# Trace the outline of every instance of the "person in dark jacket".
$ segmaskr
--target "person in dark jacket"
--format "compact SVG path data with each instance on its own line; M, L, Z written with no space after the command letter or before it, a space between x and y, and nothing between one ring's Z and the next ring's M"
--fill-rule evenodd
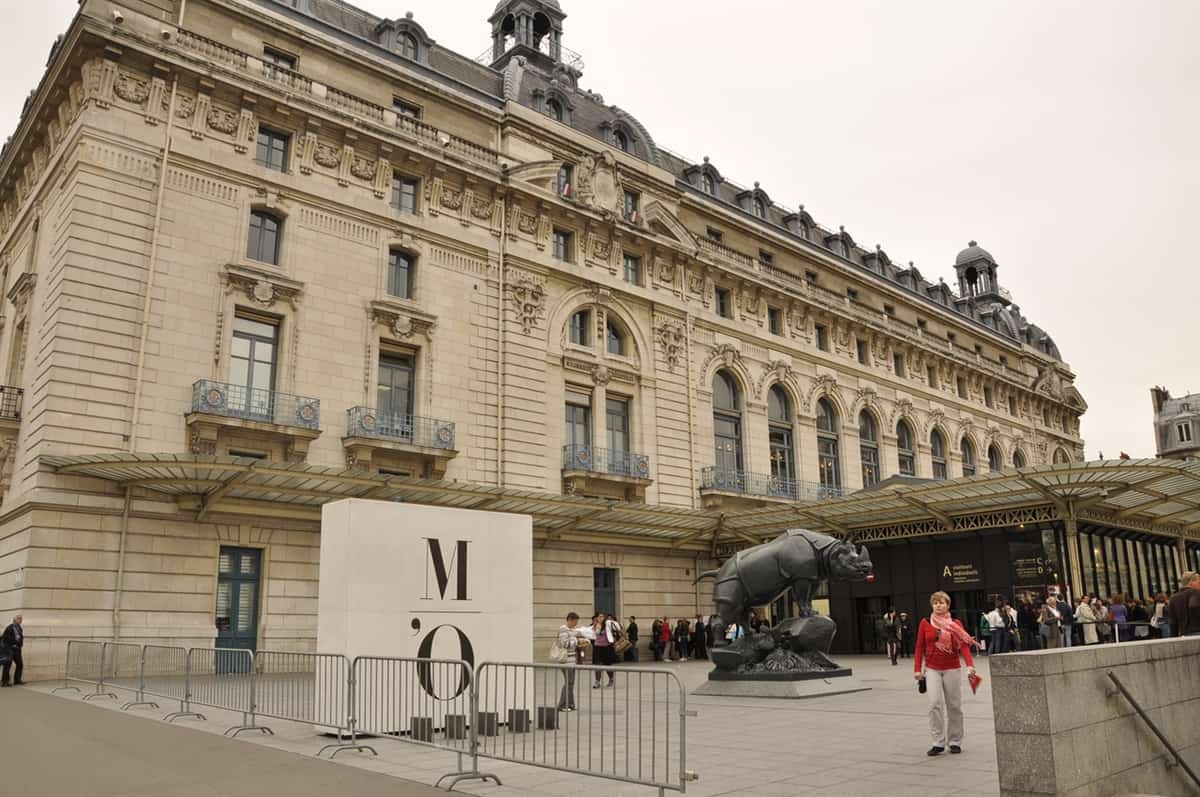
M680 619L675 626L674 637L675 653L677 660L686 661L688 656L690 641L690 636L689 625L687 620Z
M637 663L639 660L639 652L638 647L639 631L635 616L631 616L630 621L626 629L626 636L631 644L624 654L624 661Z
M0 659L4 660L0 682L1 687L10 687L10 670L15 666L15 673L11 685L20 685L24 683L22 679L23 671L23 663L22 652L24 637L22 626L23 616L18 614L13 619L12 623L6 627L0 637Z
M657 618L652 622L651 633L651 639L650 648L655 661L663 661L663 652L660 640L662 621Z
M1171 632L1175 637L1200 635L1200 573L1190 571L1183 574L1181 581L1182 589L1168 600L1167 610Z
M900 643L900 658L911 658L914 650L915 630L913 626L911 618L907 612L901 611L899 615L897 630Z
M693 657L697 659L707 659L707 628L701 616L697 615L694 625L692 629L691 641Z

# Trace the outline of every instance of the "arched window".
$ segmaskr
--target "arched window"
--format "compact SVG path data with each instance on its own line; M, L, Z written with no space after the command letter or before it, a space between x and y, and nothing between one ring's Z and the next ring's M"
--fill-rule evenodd
M760 199L756 197L753 201L753 212L756 217L761 218L766 218L766 208L764 202Z
M247 252L247 257L257 261L278 265L279 259L279 241L282 224L280 219L268 212L256 210L251 212Z
M546 114L557 121L562 122L564 121L564 112L563 105L557 99L551 99L546 102Z
M725 474L725 484L736 484L733 474L741 473L742 467L741 414L740 393L735 379L729 372L722 370L715 374L713 382L713 411L715 456L714 465L717 472Z
M915 457L914 438L910 425L902 419L897 423L898 469L900 475L915 476Z
M990 445L988 448L988 459L990 472L999 472L1002 468L1002 458L998 448L994 445Z
M570 342L580 346L586 346L590 345L590 311L586 310L579 310L570 317L569 328Z
M817 432L819 479L821 487L835 493L840 492L841 483L839 445L838 438L838 417L835 409L826 397L817 401Z
M411 34L401 31L398 35L398 48L401 55L405 58L416 60L418 56L418 47L416 38Z
M618 355L625 355L624 336L620 329L614 324L612 320L606 320L606 348L608 353Z
M768 397L769 446L771 475L776 482L774 486L781 494L793 495L792 487L796 475L793 436L792 414L789 397L781 386L775 385L770 389Z
M621 130L616 130L613 134L614 145L623 152L630 152L630 140L627 134Z
M878 435L878 428L873 416L865 410L860 413L859 424L860 450L862 473L862 484L864 488L872 486L878 483L880 478Z
M1015 468L1022 468L1026 466L1026 459L1023 453L1019 450L1014 450L1013 454L1012 463Z
M945 441L943 436L939 430L935 429L931 432L930 439L932 462L933 478L936 480L944 480L948 478Z
M962 472L963 477L976 475L975 458L975 451L973 445L965 435L961 442Z
M702 175L702 190L709 195L715 194L715 182L712 176L706 173Z
M1070 462L1070 459L1066 451L1061 447L1057 447L1054 452L1053 457L1053 464L1065 464Z

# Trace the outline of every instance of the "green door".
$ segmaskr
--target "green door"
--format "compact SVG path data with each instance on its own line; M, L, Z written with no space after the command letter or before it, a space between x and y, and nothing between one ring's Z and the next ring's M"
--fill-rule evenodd
M216 608L217 647L243 649L252 651L256 649L259 606L261 551L256 549L224 547L220 548Z

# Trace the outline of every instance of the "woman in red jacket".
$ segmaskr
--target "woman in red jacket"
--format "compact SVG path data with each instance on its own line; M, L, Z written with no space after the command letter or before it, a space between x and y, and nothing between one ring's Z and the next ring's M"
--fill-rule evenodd
M922 619L918 629L914 662L914 677L918 680L925 677L929 702L929 719L933 745L927 754L932 757L941 754L948 745L952 754L962 753L963 720L962 707L963 681L960 657L966 662L968 675L974 675L975 669L970 647L979 647L978 643L950 613L950 599L946 592L938 591L931 595L931 616Z

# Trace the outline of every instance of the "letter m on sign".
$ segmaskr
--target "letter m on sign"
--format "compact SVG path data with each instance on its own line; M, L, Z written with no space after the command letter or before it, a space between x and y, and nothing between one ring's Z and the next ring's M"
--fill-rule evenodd
M467 591L467 581L468 541L458 539L447 563L438 539L426 538L427 546L427 557L425 593L423 599L427 600L434 599L430 594L430 575L432 575L441 599L445 599L452 570L455 576L456 588L453 600L468 600Z

